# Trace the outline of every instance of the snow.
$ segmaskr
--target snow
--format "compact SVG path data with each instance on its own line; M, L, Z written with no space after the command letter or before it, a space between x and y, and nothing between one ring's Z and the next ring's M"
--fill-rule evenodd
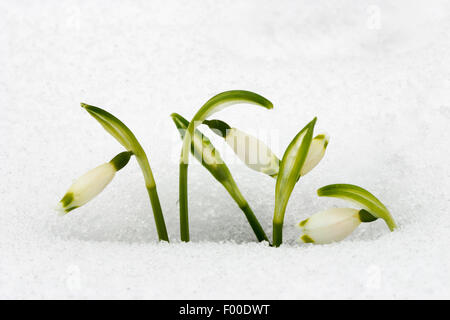
M0 298L200 298L269 299L335 298L450 298L449 206L450 42L450 5L445 1L333 1L224 1L22 1L0 1L0 60L3 66L0 75L0 203ZM270 111L243 104L217 113L217 117L240 129L264 135L279 157L294 135L315 116L319 117L316 132L326 132L332 137L325 158L313 171L298 182L287 208L283 246L276 249L256 241L242 213L221 186L191 157L189 192L191 243L179 243L178 221L178 159L182 144L169 115L176 111L189 119L210 96L228 89L248 89L259 93L273 101L275 108ZM98 198L62 218L52 210L74 179L123 150L79 105L80 101L105 108L124 121L133 130L149 155L172 243L158 243L150 206L138 165L132 160ZM317 246L297 243L300 231L293 224L327 208L353 206L341 200L317 198L315 190L324 185L339 182L357 184L373 192L389 207L400 228L392 234L382 221L361 225L350 237L339 243ZM245 168L209 130L205 130L225 157L238 184L269 235L274 203L274 180Z

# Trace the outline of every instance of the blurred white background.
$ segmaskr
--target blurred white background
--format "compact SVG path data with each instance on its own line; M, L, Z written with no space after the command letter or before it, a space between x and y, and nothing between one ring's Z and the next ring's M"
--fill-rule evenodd
M0 201L0 298L450 298L449 207L450 41L450 5L445 1L165 1L0 1L0 8ZM201 105L214 94L231 89L252 90L270 99L276 108L270 111L243 105L216 114L234 126L254 133L262 130L276 135L281 144L274 149L280 157L293 136L314 116L318 116L317 132L325 131L332 137L324 161L298 184L291 197L285 220L285 246L276 250L257 243L240 210L208 172L196 164L190 167L189 192L192 244L178 244L178 172L176 151L182 146L169 115L175 111L190 119ZM123 150L79 105L80 101L102 107L119 117L132 129L148 153L173 244L158 244L151 210L138 166L133 161L96 200L60 219L52 209L75 178ZM342 201L317 198L315 189L336 182L354 183L370 190L388 206L401 228L392 235L381 221L360 227L351 237L339 243L323 246L302 245L295 242L299 235L293 224L330 206L349 206ZM230 166L239 186L269 234L273 211L274 181L234 161ZM220 142L205 130L215 143Z

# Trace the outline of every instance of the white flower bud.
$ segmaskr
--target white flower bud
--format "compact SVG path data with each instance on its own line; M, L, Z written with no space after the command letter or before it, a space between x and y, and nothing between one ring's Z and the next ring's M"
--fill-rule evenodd
M300 239L306 243L310 243L325 244L342 240L352 233L359 225L361 222L360 211L366 211L349 208L333 208L314 214L309 218L299 223L298 226L302 229L304 234Z
M277 175L279 170L279 160L266 144L262 142L255 137L235 128L230 128L227 132L225 139L227 143L241 160L251 169L273 176Z
M71 186L59 203L57 209L62 214L67 213L85 204L91 200L96 196L111 182L114 177L116 172L125 166L128 162L132 153L130 152L122 152L115 157L109 162L101 165L89 171L75 181Z
M321 160L324 156L329 141L329 137L325 134L319 134L312 140L309 151L300 173L301 177L305 175L313 169Z

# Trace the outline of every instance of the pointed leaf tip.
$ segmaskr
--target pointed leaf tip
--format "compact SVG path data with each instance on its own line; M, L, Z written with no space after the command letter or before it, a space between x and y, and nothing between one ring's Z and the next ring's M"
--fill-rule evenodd
M273 109L273 104L266 98L256 93L243 90L233 90L220 93L209 99L197 112L192 119L187 130L189 134L185 136L182 149L181 162L185 164L189 164L189 136L193 135L194 129L211 115L231 105L245 103L257 105L269 109Z
M315 123L317 119L316 117L301 130L297 134L286 149L280 164L279 172L277 178L275 190L275 203L273 223L273 242L276 247L282 244L282 232L284 217L288 201L296 183L297 182L309 151L312 140Z

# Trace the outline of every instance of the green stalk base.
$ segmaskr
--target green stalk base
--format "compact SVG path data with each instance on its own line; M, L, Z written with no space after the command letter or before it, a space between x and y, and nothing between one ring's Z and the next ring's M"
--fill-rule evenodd
M275 247L279 247L282 243L282 235L283 223L275 222L274 220L273 225L273 246Z
M179 187L179 194L180 216L180 235L181 241L185 242L189 242L190 238L189 231L188 206L187 182L188 170L188 164L180 163Z
M248 203L243 204L245 205L240 206L241 209L244 213L259 242L260 241L268 241L269 243L269 240L258 220L248 204Z
M162 211L159 199L155 185L154 187L148 187L147 189L150 199L154 215L155 223L157 230L158 236L160 241L165 241L169 242L169 239Z

